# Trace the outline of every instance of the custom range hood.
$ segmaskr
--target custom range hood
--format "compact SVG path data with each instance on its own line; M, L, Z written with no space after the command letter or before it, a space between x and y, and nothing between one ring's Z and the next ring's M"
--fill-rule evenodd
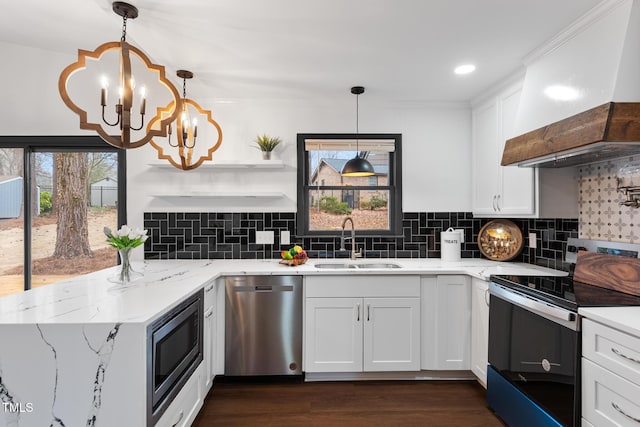
M600 4L547 44L525 58L526 71L513 134L518 135L506 141L501 164L525 167L566 167L640 154L640 0L609 0Z
M616 103L610 102L506 141L501 164L505 166L515 164L521 167L566 167L640 154L640 103Z

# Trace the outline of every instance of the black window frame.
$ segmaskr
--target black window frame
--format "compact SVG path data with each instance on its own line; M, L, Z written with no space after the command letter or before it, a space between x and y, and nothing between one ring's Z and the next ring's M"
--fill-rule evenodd
M297 197L296 234L305 237L317 237L321 236L330 237L340 236L340 232L333 230L309 230L309 192L317 190L345 190L344 186L324 186L310 185L309 156L305 148L305 140L310 139L325 139L329 140L344 139L358 140L377 139L394 140L395 150L389 153L389 170L387 186L349 186L349 190L389 190L388 206L389 212L389 230L359 230L356 223L356 235L361 236L376 237L374 236L395 237L402 236L402 134L375 134L369 133L365 134L345 133L298 133L297 138Z
M30 207L32 203L31 186L32 179L30 166L33 154L39 152L66 152L70 151L81 152L117 152L118 166L118 204L117 209L118 227L127 223L126 194L126 150L112 146L98 136L35 136L0 136L0 148L23 149L23 205L24 251L23 269L24 279L24 291L31 290L32 268L32 259L31 255L32 233L31 227L32 215Z

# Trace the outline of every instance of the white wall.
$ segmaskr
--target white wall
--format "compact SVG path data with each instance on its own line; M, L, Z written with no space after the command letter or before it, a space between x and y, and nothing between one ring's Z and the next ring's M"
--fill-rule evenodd
M264 132L282 137L284 144L273 154L287 166L279 171L258 171L228 170L223 172L202 168L187 172L148 166L158 162L155 150L149 145L128 152L128 223L137 226L142 226L142 214L146 211L296 211L296 134L310 132L328 133L355 132L355 101L346 88L344 98L333 100L242 100L220 103L191 94L204 108L211 109L222 128L224 137L221 149L214 153L214 159L248 161L260 159L260 152L251 146L254 135ZM360 133L401 133L403 137L403 210L408 211L471 211L470 140L470 107L463 105L446 105L388 102L370 97L365 93L360 99ZM0 68L0 79L5 82L0 123L0 135L69 135L88 134L79 129L78 117L63 104L57 90L58 78L63 68L76 59L75 53L61 54L0 43L3 62L12 66ZM154 194L178 193L186 191L275 191L285 193L286 197L279 199L248 199L239 201L198 198L164 199L149 197ZM99 99L97 91L88 93L87 97Z

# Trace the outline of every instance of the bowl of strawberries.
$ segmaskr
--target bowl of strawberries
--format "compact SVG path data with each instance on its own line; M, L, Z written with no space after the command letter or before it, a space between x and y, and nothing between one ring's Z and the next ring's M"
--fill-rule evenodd
M288 250L281 251L281 259L280 263L284 265L290 266L294 266L301 265L307 262L308 258L306 251L299 245L296 245Z

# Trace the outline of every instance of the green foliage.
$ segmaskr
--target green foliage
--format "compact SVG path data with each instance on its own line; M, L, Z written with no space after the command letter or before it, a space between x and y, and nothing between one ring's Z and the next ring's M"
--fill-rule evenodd
M337 198L332 196L323 196L320 200L320 209L328 213L337 214L351 214L352 210L346 202L339 202Z
M281 139L277 137L270 137L265 134L261 135L258 135L255 140L257 148L258 148L262 151L271 152L281 143Z
M378 195L373 195L370 199L366 204L368 209L373 210L380 208L386 207L387 205L387 200L382 197Z
M47 215L51 213L52 209L52 195L50 192L46 191L40 191L40 215Z

